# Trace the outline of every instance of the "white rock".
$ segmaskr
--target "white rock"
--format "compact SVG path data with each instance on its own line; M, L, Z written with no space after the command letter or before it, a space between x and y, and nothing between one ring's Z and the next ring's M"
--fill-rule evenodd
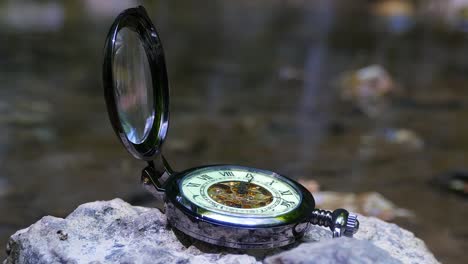
M22 263L192 263L267 263L425 263L437 263L436 259L427 249L422 241L418 239L411 233L393 224L389 224L374 218L360 217L361 228L354 239L345 238L331 239L330 231L319 227L313 227L306 235L303 242L287 249L280 249L265 251L251 251L229 250L197 242L191 245L190 240L174 233L167 225L166 218L159 210L133 206L119 199L108 201L99 201L81 205L65 219L47 216L25 229L17 231L11 238L7 246L8 257L3 264Z

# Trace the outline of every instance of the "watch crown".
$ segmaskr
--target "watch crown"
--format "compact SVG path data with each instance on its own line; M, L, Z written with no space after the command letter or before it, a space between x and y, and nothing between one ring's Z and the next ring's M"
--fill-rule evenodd
M329 227L332 232L334 238L343 236L351 237L358 231L359 227L359 222L356 214L350 213L346 209L339 208L332 212L327 210L315 209L312 211L312 215L310 221L312 224L327 227Z
M352 213L349 213L346 224L344 232L344 235L348 237L351 237L358 231L359 227L359 222L357 218L357 215Z

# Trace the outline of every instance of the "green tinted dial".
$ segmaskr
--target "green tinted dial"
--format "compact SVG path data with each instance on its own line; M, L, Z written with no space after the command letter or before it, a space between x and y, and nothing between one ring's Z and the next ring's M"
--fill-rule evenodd
M181 180L180 187L181 191L184 197L192 203L204 209L221 213L254 217L271 217L287 213L296 208L301 203L301 195L289 181L271 172L240 167L215 166L197 170L190 173Z

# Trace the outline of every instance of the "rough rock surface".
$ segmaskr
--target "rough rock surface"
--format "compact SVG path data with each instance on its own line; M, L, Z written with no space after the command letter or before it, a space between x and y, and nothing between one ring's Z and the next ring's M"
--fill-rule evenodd
M157 209L132 206L118 198L113 200L94 202L81 205L65 219L47 216L25 229L17 231L11 238L7 246L8 257L3 264L20 263L237 263L241 264L256 263L406 263L438 263L422 242L411 233L396 226L374 218L360 217L361 227L355 238L330 239L330 231L319 227L313 227L306 235L303 242L287 248L265 251L243 251L229 250L208 245L201 242L194 242L172 231L167 225L165 216Z

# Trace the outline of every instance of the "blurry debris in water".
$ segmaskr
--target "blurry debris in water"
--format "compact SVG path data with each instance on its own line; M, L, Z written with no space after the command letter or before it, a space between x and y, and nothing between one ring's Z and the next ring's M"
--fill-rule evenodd
M8 194L12 191L11 187L7 180L4 178L0 177L0 197L6 196Z
M382 0L375 3L372 7L371 12L377 21L378 30L381 31L382 26L387 32L398 34L407 32L412 29L415 24L415 9L414 5L411 1L407 0Z
M422 139L414 132L410 130L406 129L386 129L385 134L385 138L388 142L407 146L410 148L415 149L421 149L424 147L424 143Z
M345 124L342 121L336 120L332 121L330 121L327 126L327 128L328 132L332 135L342 135L346 132L347 128Z
M103 20L108 18L112 18L116 17L119 13L128 8L134 7L138 4L133 1L113 1L91 0L86 0L84 1L87 13L92 18L96 20Z
M375 192L368 192L356 194L352 193L342 193L325 191L327 192L318 192L314 193L316 204L316 206L325 209L345 208L345 209L367 216L373 216L389 222L399 217L414 217L414 215L411 211L397 207L397 206L380 194Z
M292 66L284 66L279 69L279 76L280 80L291 81L300 81L304 80L304 74L303 70L298 69Z
M313 193L317 207L330 210L338 208L343 208L367 216L374 216L386 221L391 221L398 217L414 217L414 214L409 210L398 207L382 195L376 192L368 192L356 194L354 193L343 193L327 191L320 191L320 186L317 181L309 179L299 179L299 182L308 190Z
M190 142L186 140L176 138L172 140L171 141L166 147L168 149L175 152L181 152L188 151L190 147Z
M453 171L445 173L434 178L431 182L435 185L445 190L449 191L468 197L468 170L461 170L457 171Z
M42 126L40 127L36 127L29 129L25 129L18 131L17 136L17 138L21 138L23 140L37 140L44 143L51 142L55 142L53 141L57 139L56 135L54 131L51 127L47 126Z
M362 68L345 75L343 79L343 85L344 85L342 93L343 98L357 100L362 98L377 97L385 96L392 91L394 85L392 79L386 70L380 65L371 65L366 67Z
M371 65L366 67L344 74L340 82L342 99L353 102L358 108L369 116L374 117L383 112L387 104L386 99L396 88L395 84L388 72L381 65Z
M430 0L425 5L424 11L426 18L430 21L435 21L442 24L442 25L447 26L451 29L457 31L468 32L468 0L446 0L442 1L438 0Z
M64 9L62 3L58 2L18 1L8 1L2 8L0 12L0 21L5 24L14 29L29 32L31 31L36 32L48 32L61 30L64 24Z
M421 151L424 147L424 142L422 138L414 132L408 129L394 129L391 128L383 130L382 132L361 136L361 142L359 152L361 157L365 159L380 159L384 158L399 157L403 152Z
M409 0L380 0L375 3L372 8L373 14L386 17L397 16L410 16L414 14L414 7L411 1Z
M0 101L0 125L6 125L15 126L17 130L16 131L15 138L19 140L25 140L27 141L32 140L42 142L53 142L56 138L56 134L50 122L53 112L53 108L51 104L45 101L37 100L32 100L28 98L22 98L17 101L10 102Z
M318 182L314 180L308 179L299 179L298 182L311 192L313 193L321 191L320 190L320 186Z
M244 133L254 133L257 131L262 131L264 128L266 122L267 121L257 116L246 115L235 119L233 123L233 128L235 128L237 132L238 131Z
M50 104L48 102L44 101L30 101L26 102L22 101L17 103L18 108L28 109L32 111L33 112L41 113L45 114L49 114L51 112L52 108Z
M30 113L19 111L15 112L14 112L8 117L6 117L7 122L11 124L23 126L27 126L41 124L47 121L46 117L43 115L34 113Z
M31 126L40 125L46 123L49 119L52 113L52 109L51 105L47 102L43 101L31 101L24 99L22 99L27 101L21 101L11 104L4 102L0 108L1 117L0 118L0 123L7 123L12 125L25 126Z
M199 137L190 141L190 140L179 139L175 139L168 143L167 148L174 152L192 154L192 155L196 155L200 154L207 149L209 144L208 143L206 138L204 137Z

